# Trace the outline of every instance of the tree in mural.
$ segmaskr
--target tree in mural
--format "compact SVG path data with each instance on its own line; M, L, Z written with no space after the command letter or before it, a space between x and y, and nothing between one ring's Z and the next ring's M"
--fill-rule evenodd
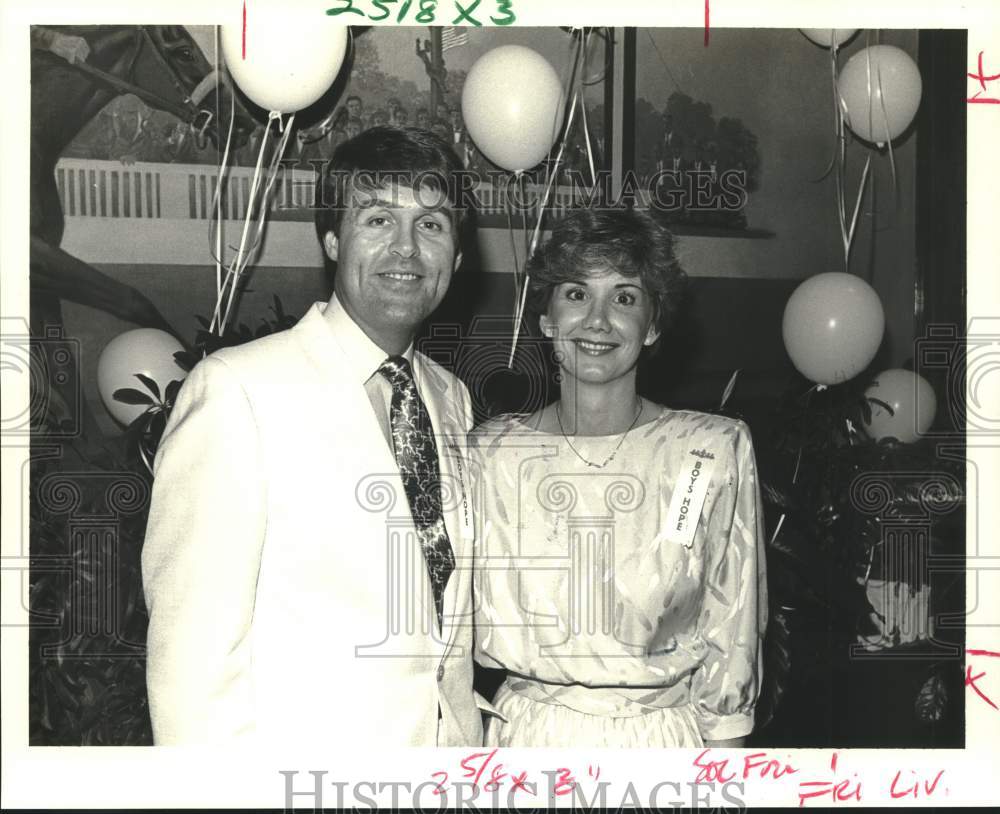
M636 170L640 177L649 179L658 169L658 163L660 159L661 145L664 129L662 116L647 99L640 97L636 101L635 111L636 153Z
M684 138L685 145L690 151L711 140L715 134L716 125L712 113L712 107L709 103L696 101L686 94L676 90L668 99L664 114L665 128L670 127Z
M738 169L747 172L746 187L748 192L758 188L760 163L756 136L745 127L740 119L725 116L716 123L709 103L696 101L686 94L676 90L668 99L663 117L661 145L667 151L679 152L683 164L688 167L713 163L719 172L729 169Z
M638 98L635 110L636 148L636 172L648 183L683 191L691 186L695 173L709 172L714 193L721 193L721 175L727 171L736 170L745 173L741 186L747 194L758 189L760 181L760 158L756 136L737 118L723 117L716 121L711 104L696 100L682 92L676 91L670 95L662 112L646 99ZM717 208L700 209L692 206L689 194L683 205L662 212L667 221L676 223L727 228L746 228L746 219L742 209L736 211L720 204Z
M747 192L752 192L759 188L760 159L756 136L747 129L739 119L724 117L718 121L715 139L718 152L718 161L721 168L742 170L746 172L745 188Z

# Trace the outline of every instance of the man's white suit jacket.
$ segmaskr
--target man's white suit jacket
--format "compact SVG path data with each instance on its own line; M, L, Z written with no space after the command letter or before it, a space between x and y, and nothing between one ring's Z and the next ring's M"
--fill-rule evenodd
M430 584L397 466L362 384L347 375L344 352L316 305L293 329L213 354L194 368L183 385L157 454L152 502L142 557L143 584L149 613L147 686L156 744L219 742L247 738L273 744L346 743L359 747L426 746L477 746L482 742L481 701L472 690L471 559L473 546L468 473L461 456L472 415L467 391L457 379L419 352L414 354L415 378L436 430L446 524L457 563L445 591L443 631L438 631Z

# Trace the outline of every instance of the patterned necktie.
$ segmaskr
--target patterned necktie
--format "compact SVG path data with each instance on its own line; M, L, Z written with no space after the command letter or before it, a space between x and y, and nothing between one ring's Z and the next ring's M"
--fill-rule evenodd
M439 625L442 621L444 589L456 564L443 518L438 457L431 419L415 385L410 364L403 356L391 356L377 369L392 385L390 420L394 451L413 519L426 563L432 587Z

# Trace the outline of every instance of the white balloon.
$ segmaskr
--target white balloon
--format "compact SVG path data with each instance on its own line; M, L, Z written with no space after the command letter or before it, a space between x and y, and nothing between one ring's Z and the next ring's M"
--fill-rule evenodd
M157 383L161 399L171 381L184 379L188 373L175 362L173 354L184 349L175 337L159 329L143 328L124 332L110 341L102 351L98 360L97 380L100 396L109 413L118 421L126 425L146 411L148 405L132 405L116 400L113 395L116 390L130 388L155 398L134 374L143 374Z
M910 371L902 369L889 369L878 374L865 392L865 397L886 403L892 408L891 413L876 402L870 402L871 420L864 425L870 437L876 440L892 437L903 443L910 443L917 440L928 431L936 415L936 398L932 387L926 379Z
M798 30L810 40L816 44L825 47L830 47L835 42L838 47L853 37L860 29L808 29L804 28Z
M899 136L910 124L917 112L922 94L922 82L919 70L912 58L903 50L894 46L877 45L863 49L852 56L840 72L838 79L838 92L846 124L860 138L881 145Z
M492 49L480 57L469 71L462 92L462 114L470 135L478 148L495 164L512 171L528 169L538 164L549 153L562 127L564 99L559 75L546 59L531 49L516 45L506 45Z
M823 385L839 384L852 378L869 365L880 346L884 330L884 312L878 295L869 284L857 276L841 272L829 272L813 276L798 286L789 299L783 315L782 331L785 347L795 367L810 380Z
M220 39L228 70L240 89L254 102L269 111L289 113L305 108L317 100L331 87L342 65L346 53L348 30L337 18L327 15L328 0L300 0L283 5L273 0L247 0L244 43L243 2L230 2L228 22L221 26Z

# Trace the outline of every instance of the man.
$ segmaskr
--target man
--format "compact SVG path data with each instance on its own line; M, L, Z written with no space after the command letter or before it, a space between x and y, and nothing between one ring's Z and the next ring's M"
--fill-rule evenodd
M451 132L448 126L444 121L436 120L431 126L431 131L439 137L447 142L451 141Z
M239 738L285 744L344 742L363 747L480 745L482 701L473 693L470 648L472 523L460 442L471 423L470 399L462 383L412 347L415 333L443 298L460 259L459 238L463 214L448 186L462 168L446 143L422 130L379 127L341 145L318 181L317 230L328 258L337 264L331 301L317 304L290 330L214 354L194 368L182 389L157 454L152 504L142 559L144 585L150 615L147 683L156 744L224 741Z
M363 101L358 95L349 95L345 101L345 105L349 117L361 119L363 118Z
M346 127L346 131L349 138L351 139L355 138L363 132L365 128L361 119L356 117L350 117L347 122Z
M460 109L456 107L451 110L449 114L450 118L450 124L452 132L452 142L455 146L461 144L463 134L465 130Z

